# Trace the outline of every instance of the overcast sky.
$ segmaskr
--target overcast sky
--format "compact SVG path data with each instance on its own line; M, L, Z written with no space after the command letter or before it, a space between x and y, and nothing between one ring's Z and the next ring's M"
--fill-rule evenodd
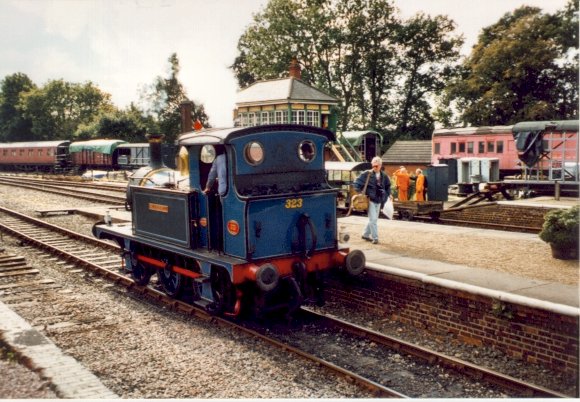
M268 0L0 0L0 79L17 72L25 73L38 85L44 85L48 80L57 79L80 83L91 81L102 90L111 94L113 102L119 107L125 107L132 101L138 102L141 88L152 83L156 76L167 76L169 55L177 53L181 68L180 77L189 98L204 104L213 127L231 126L237 83L229 67L234 61L238 38L252 21L252 15L262 9ZM539 7L550 13L563 8L567 0L394 0L403 17L407 18L420 11L431 15L446 14L456 22L458 33L463 33L467 40L462 53L468 54L482 28L495 23L502 15L524 4Z

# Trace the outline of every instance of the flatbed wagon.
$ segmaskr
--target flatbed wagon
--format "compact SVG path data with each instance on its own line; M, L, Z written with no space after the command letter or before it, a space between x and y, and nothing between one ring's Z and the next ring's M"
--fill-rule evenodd
M416 215L429 215L434 220L438 219L443 208L443 201L393 201L394 207L399 219L411 221Z

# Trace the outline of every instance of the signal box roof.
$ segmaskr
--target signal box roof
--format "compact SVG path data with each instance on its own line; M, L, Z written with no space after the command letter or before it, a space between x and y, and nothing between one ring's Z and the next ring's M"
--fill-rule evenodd
M311 133L321 135L326 137L328 141L335 141L335 134L328 130L312 126L294 125L262 125L253 127L241 128L214 128L191 132L183 134L179 139L179 145L183 146L213 144L227 144L233 139L246 135L258 133L264 133L282 131L300 132Z
M237 107L244 106L287 103L292 102L316 103L334 105L338 104L338 99L326 93L307 84L301 80L293 77L277 79L256 82L248 87L238 92L236 99L236 103Z

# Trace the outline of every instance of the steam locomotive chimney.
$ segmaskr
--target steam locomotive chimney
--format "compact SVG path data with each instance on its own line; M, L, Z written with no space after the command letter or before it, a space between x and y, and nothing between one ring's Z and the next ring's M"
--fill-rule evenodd
M189 101L185 101L180 104L181 120L181 133L189 132L193 130L193 124L191 116L193 107L193 102Z
M162 159L161 145L165 136L164 134L147 134L146 137L148 139L150 150L150 160L149 165L151 168L153 170L161 168L165 166Z
M289 68L289 76L297 79L301 79L301 67L296 58L293 58L290 63Z

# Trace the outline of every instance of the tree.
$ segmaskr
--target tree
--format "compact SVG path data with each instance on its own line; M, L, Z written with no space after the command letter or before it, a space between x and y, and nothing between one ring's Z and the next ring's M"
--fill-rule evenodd
M419 14L406 22L400 33L399 42L401 46L401 51L399 55L400 79L402 83L399 87L397 104L396 132L400 138L430 139L434 126L434 119L428 99L434 99L458 73L455 63L459 58L459 49L463 42L463 38L451 35L455 29L454 23L446 17L441 16L431 17L423 14Z
M103 92L90 82L83 84L72 83L61 80L49 81L44 87L34 89L22 94L18 107L22 111L24 116L32 122L32 132L35 140L62 140L67 139L72 140L77 129L82 124L89 124L101 113L113 110L109 94Z
M126 110L116 110L107 112L100 115L92 122L89 124L80 125L75 134L75 138L85 140L99 138L110 138L123 140L134 143L142 142L146 142L145 134L158 131L157 125L150 116L148 117L132 103Z
M31 130L32 126L31 121L24 116L22 112L18 107L21 94L28 92L36 88L35 85L26 74L20 73L15 73L4 78L0 83L0 141L5 142L14 142L33 140L33 135Z
M527 120L558 120L578 118L578 1L570 0L566 8L552 15L542 14L540 9L526 6L506 14L495 24L482 30L476 45L464 63L462 76L448 87L449 103L456 102L460 113L460 123L466 125L505 125Z
M375 129L382 132L391 131L402 135L424 124L411 120L417 117L423 118L430 113L422 113L426 105L423 100L445 85L452 73L452 67L458 58L458 50L462 43L461 37L452 37L453 23L444 17L430 18L420 16L405 23L397 17L391 0L270 0L264 10L256 15L253 22L239 39L238 54L232 67L240 86L244 87L257 80L271 79L286 76L291 58L298 58L303 66L302 80L327 92L342 100L339 129ZM415 136L425 133L410 133Z
M177 54L173 53L168 60L170 65L169 76L165 78L158 76L150 89L144 96L146 102L150 104L149 112L155 119L158 131L166 136L164 140L171 144L177 139L178 135L181 131L181 114L180 107L181 103L189 100L181 83L178 78L180 68ZM192 121L199 120L204 127L210 127L209 123L209 119L205 112L204 106L193 102L192 113Z

